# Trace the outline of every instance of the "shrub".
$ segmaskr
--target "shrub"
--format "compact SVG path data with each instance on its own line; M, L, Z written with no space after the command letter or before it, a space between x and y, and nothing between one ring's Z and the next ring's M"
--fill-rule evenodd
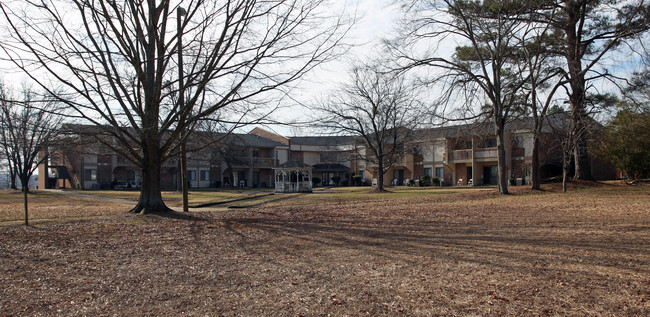
M312 182L314 186L315 186L321 183L322 180L320 178L316 177L312 177Z
M354 175L352 178L352 185L355 186L361 186L362 184L362 180L361 175Z

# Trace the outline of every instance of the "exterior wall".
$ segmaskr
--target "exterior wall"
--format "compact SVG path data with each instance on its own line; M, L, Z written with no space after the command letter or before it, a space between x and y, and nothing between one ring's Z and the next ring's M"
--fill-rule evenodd
M610 180L617 179L619 176L615 167L610 163L596 156L593 156L591 161L592 175L595 180Z
M245 179L248 187L259 186L273 186L274 180L272 168L293 159L310 165L323 164L339 164L349 167L348 171L337 170L333 171L321 170L313 176L321 178L326 174L329 179L333 172L344 180L353 174L363 174L369 184L378 176L375 168L358 159L351 159L353 145L334 146L293 144L284 146L271 142L275 147L248 147L242 155L242 162L237 166L233 166L232 179L226 163L219 160L209 161L211 156L206 153L195 155L193 161L188 162L188 169L194 171L196 177L191 181L190 188L206 188L224 185L226 177L231 185L238 186L241 179ZM436 137L426 140L419 140L420 155L406 155L401 163L388 170L384 177L384 186L390 186L395 176L395 171L402 171L404 180L424 176L424 168L430 168L432 176L436 177L436 168L443 168L443 180L446 185L456 185L460 178L465 186L471 178L474 185L484 185L484 167L497 165L496 148L485 142L490 136L471 137L462 135L458 137ZM87 148L76 147L74 151L66 150L51 156L50 166L66 166L70 175L70 179L59 179L55 186L69 188L97 189L112 186L116 182L139 181L141 172L131 163L96 145ZM507 176L512 179L520 178L525 181L530 173L530 166L533 142L531 132L524 130L506 132L505 143ZM543 135L540 144L540 166L553 166L561 161L561 156L551 134ZM161 186L165 189L175 189L179 187L179 170L177 161L171 160L161 168ZM597 179L604 179L616 177L614 169L595 157L592 161L592 172ZM46 177L41 177L39 181L39 188L48 186ZM48 174L48 165L39 167L39 174ZM472 166L472 175L467 175L467 166ZM542 178L551 176L539 170ZM362 154L366 151L361 146L357 151ZM261 132L263 137L270 137ZM208 178L201 179L202 174Z
M300 162L304 162L304 152L295 151L291 151L291 156L290 154L291 160L295 160Z
M465 163L458 163L454 165L454 174L453 185L459 184L459 180L463 180L460 183L463 185L467 185L468 180L467 173L467 164Z
M320 153L316 152L303 152L303 160L302 162L309 165L313 165L321 163L320 160Z
M422 161L431 164L434 160L435 148L434 144L424 143L421 146L422 157Z
M438 140L434 142L433 147L433 161L437 163L438 163L446 161L447 153L447 145L445 141L443 140Z
M285 163L289 160L289 150L287 149L276 149L277 156L276 158L278 162L278 165Z

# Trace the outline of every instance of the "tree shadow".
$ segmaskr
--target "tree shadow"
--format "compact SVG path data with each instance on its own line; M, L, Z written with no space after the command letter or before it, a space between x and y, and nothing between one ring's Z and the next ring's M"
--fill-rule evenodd
M583 269L574 269L572 273L588 275L593 273L586 269L590 267L607 267L630 273L650 274L650 270L645 263L647 257L643 246L626 241L616 244L606 240L590 239L587 235L570 239L563 236L549 236L546 232L551 229L543 225L532 226L528 225L493 227L485 227L474 225L451 225L445 222L400 220L371 222L353 219L326 220L316 219L299 219L283 217L237 218L226 218L227 223L242 225L263 231L274 237L269 239L270 242L249 241L248 248L255 248L255 244L261 244L278 252L290 252L289 247L277 241L296 239L315 248L331 248L343 250L354 250L360 253L403 261L425 257L439 258L459 262L467 262L521 273L540 272L539 263L551 264L570 267L576 265ZM642 230L650 231L650 227Z

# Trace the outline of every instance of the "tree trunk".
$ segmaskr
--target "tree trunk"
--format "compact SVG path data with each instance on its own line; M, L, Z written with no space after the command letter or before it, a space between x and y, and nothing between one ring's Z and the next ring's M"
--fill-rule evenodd
M384 177L384 171L383 158L381 158L377 161L379 161L378 166L378 172L377 179L378 179L376 191L383 191L385 190L383 185Z
M592 180L593 176L591 172L591 166L589 157L588 148L587 136L579 135L576 141L574 152L575 169L575 173L574 178L584 180ZM580 127L583 129L585 127Z
M24 225L27 226L29 225L28 216L28 190L23 190L24 202Z
M145 164L142 170L142 177L143 177L139 203L130 211L134 213L149 214L156 214L172 212L170 208L166 206L162 198L160 187L160 176L161 158L158 147L151 147L157 149L145 152L144 159Z
M500 116L495 116L495 127L497 142L498 168L498 179L497 183L498 193L503 194L508 194L508 183L506 162L506 158L504 138L504 123Z
M13 165L9 164L10 170L10 189L17 190L17 181L16 183L17 174L16 169L11 167Z
M31 174L27 175L21 175L20 177L22 189L21 190L26 193L29 193L29 181L31 177Z
M29 226L28 217L28 204L29 182L30 177L31 179L31 174L26 174L28 175L20 175L20 180L21 182L24 201L24 222L25 226Z
M586 86L585 77L582 66L582 59L584 50L581 46L581 34L576 33L579 22L583 19L585 14L584 9L579 3L571 2L567 2L564 8L567 14L569 20L564 29L566 35L567 53L566 57L569 74L569 82L571 90L569 97L571 108L571 119L574 127L573 136L576 142L575 157L574 161L575 169L574 179L591 179L591 169L589 165L586 137L582 132L587 118L585 100Z
M533 143L531 163L531 176L532 190L541 190L539 175L539 135L536 129L533 136Z
M563 192L567 192L568 171L568 169L569 161L567 155L564 155L563 162L563 171L562 186L562 190Z

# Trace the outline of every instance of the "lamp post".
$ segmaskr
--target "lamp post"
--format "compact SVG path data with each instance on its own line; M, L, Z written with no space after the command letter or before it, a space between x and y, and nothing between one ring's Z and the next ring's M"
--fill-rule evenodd
M181 173L183 209L183 212L188 212L188 189L186 147L185 121L186 113L185 114L183 75L182 43L182 28L181 17L187 15L187 11L183 7L178 7L177 12L177 34L178 38L177 42L178 58L179 86L179 100L178 98L180 116L179 121L180 128L184 130L181 131Z

